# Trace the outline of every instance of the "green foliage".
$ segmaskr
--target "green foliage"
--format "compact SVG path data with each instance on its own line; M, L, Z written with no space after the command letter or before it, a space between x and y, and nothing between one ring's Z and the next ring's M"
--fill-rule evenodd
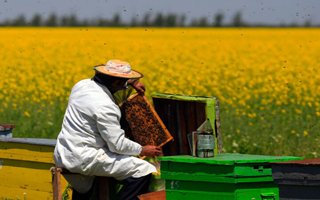
M222 106L221 110L221 121L224 152L233 152L254 154L275 155L291 155L305 157L307 158L318 157L318 145L319 141L317 134L320 125L315 117L313 108L308 106L302 107L295 104L278 106L272 105L267 105L264 110L259 110L259 106L258 102L252 102L252 108L245 113L238 114L234 108Z
M271 155L290 155L306 157L318 157L317 148L318 150L319 139L317 136L320 125L314 113L314 108L307 106L303 107L293 104L278 106L272 104L265 106L261 109L262 106L260 102L250 102L250 109L247 109L247 112L239 113L236 111L241 107L234 107L220 102L221 128L224 152L232 152ZM56 138L60 130L65 109L66 103L56 101L53 105L49 105L40 112L36 105L27 105L16 110L5 110L0 115L0 121L5 122L12 122L12 119L16 119L16 127L13 131L14 137L48 138ZM26 109L32 114L28 117L21 115Z
M62 200L71 200L71 196L70 198L69 194L70 193L72 189L71 190L71 186L72 185L68 184L62 194Z

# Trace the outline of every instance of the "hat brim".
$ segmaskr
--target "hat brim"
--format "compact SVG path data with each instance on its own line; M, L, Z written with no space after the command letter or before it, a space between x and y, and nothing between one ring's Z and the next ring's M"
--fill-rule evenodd
M133 70L130 71L130 73L118 73L112 72L106 69L105 70L105 65L101 65L99 66L95 66L94 69L99 72L110 76L122 78L133 79L138 79L143 77L143 73L142 75L140 72Z

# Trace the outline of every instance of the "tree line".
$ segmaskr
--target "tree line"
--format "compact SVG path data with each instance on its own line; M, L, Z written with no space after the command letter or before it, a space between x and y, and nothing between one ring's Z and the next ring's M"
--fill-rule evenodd
M282 23L276 24L261 24L263 23L252 24L248 23L243 20L242 13L239 11L234 14L230 22L225 22L225 15L222 13L218 13L213 16L211 21L206 17L202 17L191 19L188 23L184 14L180 15L172 13L167 14L157 13L156 14L146 13L140 18L136 17L132 17L129 22L125 22L121 17L119 13L114 14L112 18L108 19L104 18L93 19L89 20L88 19L80 20L76 15L72 14L64 16L59 16L52 12L48 17L44 18L39 14L34 14L32 18L28 20L24 15L20 15L12 19L8 19L0 22L0 26L29 26L36 27L41 26L50 27L65 26L63 27L86 26L109 27L121 27L125 26L130 27L264 27L268 26L281 27L297 27L301 26L304 27L312 27L316 26L319 27L319 25L312 25L311 21L307 20L302 24L294 23L286 24Z

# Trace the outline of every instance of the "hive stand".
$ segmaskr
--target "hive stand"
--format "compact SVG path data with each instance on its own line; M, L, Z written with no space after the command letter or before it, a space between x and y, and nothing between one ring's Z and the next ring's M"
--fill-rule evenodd
M74 174L65 169L57 167L52 167L50 170L52 174L53 200L62 200L62 197L63 189L61 186L61 175L66 174ZM110 178L106 177L97 177L98 179L98 194L99 200L110 200L110 196L109 183Z

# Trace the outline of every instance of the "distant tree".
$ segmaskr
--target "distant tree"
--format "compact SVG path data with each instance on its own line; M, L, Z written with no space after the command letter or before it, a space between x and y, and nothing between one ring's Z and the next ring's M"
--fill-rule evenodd
M79 26L80 24L75 14L70 14L72 15L66 16L61 17L60 21L60 25L63 26Z
M84 20L78 25L83 26L90 26L91 22L88 21L88 20Z
M168 27L175 27L177 23L177 15L173 14L168 14L165 18L165 26Z
M214 19L213 26L217 27L221 27L223 22L224 16L224 14L220 12L221 13L217 13L214 17Z
M309 19L304 22L304 27L311 27L311 20Z
M185 25L186 16L183 14L179 16L177 20L177 26L184 27L182 26L186 26Z
M168 27L180 27L187 26L198 27L215 26L213 27L232 26L239 27L244 26L267 27L320 27L320 24L312 24L311 20L307 19L305 22L299 23L296 22L288 23L268 24L263 23L255 24L248 24L244 21L242 17L242 13L239 11L234 14L234 15L230 24L223 23L225 17L223 13L221 12L216 13L213 17L213 22L209 24L207 17L192 18L190 23L186 23L186 15L178 15L173 13L165 14L159 12L154 15L150 12L145 13L141 20L137 15L132 17L130 23L125 23L121 21L121 15L116 13L111 19L98 18L93 20L78 20L75 14L64 16L58 16L54 13L50 14L47 19L39 14L35 14L30 21L26 20L25 16L20 15L12 19L7 19L0 22L0 26L134 26L145 26Z
M131 19L131 21L129 25L133 27L139 26L139 24L138 20L136 16L133 16Z
M47 19L44 24L47 26L54 27L52 26L56 26L58 25L58 21L57 16L53 13L51 13Z
M144 26L150 26L150 20L151 14L148 12L144 14L146 15L143 16L143 19L141 25Z
M206 27L208 26L208 22L206 17L202 17L198 19L193 19L190 24L191 27Z
M121 26L121 18L119 14L117 13L115 14L114 15L111 21L111 26Z
M196 19L192 19L189 25L189 26L193 27L197 27L198 25L198 20Z
M208 26L208 22L206 17L201 17L198 22L198 26L201 27L207 27Z
M5 20L1 22L0 21L0 26L8 26L12 23L11 22L10 20Z
M233 18L233 20L232 25L236 27L244 26L244 23L242 18L242 14L239 10L238 12L236 12Z
M42 24L42 18L40 14L35 14L32 18L30 22L30 25L33 26L41 26Z
M71 14L69 17L69 26L79 26L79 23L76 15L75 14Z
M282 22L281 23L280 22L278 26L281 27L286 27L287 26L286 23Z
M20 15L10 23L12 24L10 25L17 26L26 26L27 24L26 19L24 15Z
M296 22L292 22L288 24L285 24L285 27L297 27L300 25Z
M60 20L60 25L63 26L68 26L68 17L66 16L62 16Z
M99 26L110 26L111 24L111 22L107 19L100 18L99 20L98 18L96 25Z
M164 26L165 23L164 22L165 18L163 17L162 13L157 13L153 22L153 25L157 27L161 27Z

